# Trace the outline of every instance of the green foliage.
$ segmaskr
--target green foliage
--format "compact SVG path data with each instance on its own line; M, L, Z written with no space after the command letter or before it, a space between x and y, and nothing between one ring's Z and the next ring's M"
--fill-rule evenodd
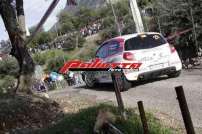
M65 56L65 58L67 54L61 50L49 50L41 53L37 53L33 55L33 58L35 62L35 64L40 65L45 65L47 62L49 60L56 57L61 56Z
M160 0L153 3L155 9L156 8L157 9L157 13L155 17L154 15L155 18L159 17L159 20L162 32L165 35L170 35L172 32L172 34L177 31L182 31L191 28L193 28L192 19L191 10L192 8L193 14L194 24L196 28L197 38L197 42L198 40L200 47L202 44L201 40L202 34L202 20L200 19L202 14L201 4L200 0L190 1L190 3L187 2L189 1L178 0L174 1L164 0ZM194 36L194 32L190 32L188 33L180 36L175 42L176 45L180 45L180 46L185 44L188 42L195 42ZM157 26L157 18L156 21L152 22L155 23ZM159 29L156 30L159 31Z
M69 34L65 34L67 35L63 36L56 38L56 40L49 45L56 45L54 46L61 45L64 50L67 51L71 51L75 49L77 47L83 47L83 46L85 42L86 41L84 37L80 36L79 33L75 32L77 33Z
M131 14L129 5L128 0L121 0L123 1L119 1L114 5L115 7L115 9L117 16L121 17L126 15Z
M69 33L77 30L77 32L81 28L87 25L98 18L97 15L98 17L98 12L97 12L94 10L83 7L81 7L78 12L74 15L65 11L62 11L58 16L59 23L60 27L60 29L59 29L62 34Z
M47 44L53 40L56 36L56 34L52 32L45 32L43 31L39 33L35 36L35 38L30 42L29 46L30 48L34 48L38 47L38 46L43 44Z
M40 32L42 33L38 34L38 44L43 44L47 43L51 41L51 34L47 32Z
M95 54L97 49L95 48L90 48L87 54L86 53L82 53L77 57L75 58L78 59L79 59L83 61L88 61L94 58L95 58Z
M114 114L117 119L114 125L118 128L125 134L132 134L136 133L139 134L143 134L143 131L141 122L140 118L135 112L133 109L130 109L126 110L126 115L127 113L128 118L127 120L121 119L120 116L121 116L118 111L118 108L110 105L102 104L97 106L96 106L85 109L80 110L78 113L72 114L67 114L65 118L62 121L55 125L51 127L41 131L38 133L45 134L53 134L57 133L62 134L75 134L75 130L76 130L83 134L89 134L93 133L93 130L97 115L98 115L99 110L105 110L110 112ZM151 134L171 134L173 130L164 127L151 115L146 116L149 120L148 122L149 126L149 130Z
M83 47L83 46L86 41L86 39L81 36L77 36L78 38L78 46L79 48Z
M9 90L13 88L15 84L15 78L17 77L19 69L18 64L15 58L11 57L9 57L1 61L0 62L0 94L9 92Z
M45 65L45 72L49 72L56 71L56 72L64 65L64 61L65 63L69 58L68 54L65 52L61 50L50 50L40 53L38 53L33 55L33 58L35 62L35 64L40 65Z
M75 49L76 47L77 42L75 41L77 40L76 37L77 39L76 35L70 35L67 37L65 37L63 45L63 49L66 51L71 51Z
M124 21L125 19L125 25L123 29L122 28L122 33L123 35L128 34L130 34L135 33L136 29L134 22L134 21L131 15L129 14L130 15L125 15L123 18Z
M47 66L46 64L45 72L52 72L53 71L58 72L59 70L69 58L67 55L61 55L54 58L51 58L51 59L47 61Z
M45 55L45 53L37 53L33 55L33 59L34 59L36 65L44 65L45 64L47 59L49 58L47 57L49 56Z
M6 76L7 75L13 76L16 77L18 73L19 68L18 65L18 64L15 58L11 57L9 57L7 58L2 61L0 61L0 78L2 78Z
M80 23L78 26L81 28L82 27L86 26L86 24L88 24L97 19L98 19L98 12L97 14L96 10L91 9L83 7L82 6L76 14L76 16L77 16Z
M71 32L77 29L76 28L74 21L75 22L77 19L78 18L69 13L65 11L63 11L58 15L59 23L61 28L58 30L63 34L64 34L68 32Z
M74 30L74 26L72 22L68 21L68 22L62 24L61 27L60 32L63 34L70 32Z
M152 4L150 3L155 1L153 0L138 0L137 3L138 1L138 6L143 9L145 7L149 5L150 4Z
M9 90L10 90L14 87L15 83L15 77L13 76L8 75L0 79L0 94L4 94L9 92Z
M118 35L118 34L117 30L115 26L114 26L112 27L111 27L102 31L101 33L102 41L108 40L109 39Z
M115 22L114 21L114 17L112 16L108 16L104 18L103 21L103 27L106 28L114 26Z
M122 32L123 36L125 34L130 34L136 32L136 30L134 22L131 11L129 6L128 1L124 0L124 2L122 1L118 2L114 4L113 4L116 14L118 18L119 23L121 27ZM112 38L119 35L118 31L117 30L117 25L115 21L114 16L112 12L111 6L109 4L108 6L103 8L99 10L99 13L102 17L103 21L103 25L104 29L100 34L102 39L99 42L99 43L111 38Z

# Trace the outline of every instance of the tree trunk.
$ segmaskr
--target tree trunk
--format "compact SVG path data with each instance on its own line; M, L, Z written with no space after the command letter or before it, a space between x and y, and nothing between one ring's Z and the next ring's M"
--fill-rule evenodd
M32 80L33 72L34 74L35 66L33 60L28 51L26 46L25 45L26 32L25 31L25 25L23 5L23 0L16 0L16 10L15 7L11 5L11 1L7 0L0 0L0 13L4 22L5 26L9 36L12 46L11 55L13 55L17 60L19 64L20 69L19 74L18 80L19 80L17 87L18 88L21 90L28 92L30 92Z
M16 0L16 9L17 13L18 23L20 28L23 33L22 32L21 36L25 41L26 37L26 30L25 17L23 5L23 0Z

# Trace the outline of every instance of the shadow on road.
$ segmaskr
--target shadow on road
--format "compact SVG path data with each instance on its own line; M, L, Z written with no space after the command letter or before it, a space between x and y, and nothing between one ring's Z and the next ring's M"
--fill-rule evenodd
M94 88L90 88L84 85L83 86L75 87L75 89L85 89L97 91L104 91L113 92L114 90L114 88L113 83L103 83L101 84L97 84ZM134 82L133 83L133 84L131 88L134 88L138 86L144 85L155 82L160 81L166 80L168 79L172 79L164 76L163 77L159 77L151 79L145 80Z
M115 90L114 89L113 83L105 83L99 84L100 83L96 84L96 86L92 88L90 88L84 85L84 86L75 87L75 89L85 89L99 91L107 91L111 92Z
M168 79L173 79L166 76L161 76L163 77L159 77L151 79L138 81L133 83L133 87L135 87L148 84L151 83L159 81L167 80Z

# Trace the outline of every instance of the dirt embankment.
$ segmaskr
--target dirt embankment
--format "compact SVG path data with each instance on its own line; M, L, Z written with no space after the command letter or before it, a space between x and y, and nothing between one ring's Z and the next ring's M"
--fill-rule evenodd
M5 95L1 97L0 102L0 134L11 133L29 133L33 131L34 130L42 128L47 126L48 125L53 124L63 116L63 113L61 109L58 104L54 101L49 100L45 98L34 96L25 95L21 95L11 96Z

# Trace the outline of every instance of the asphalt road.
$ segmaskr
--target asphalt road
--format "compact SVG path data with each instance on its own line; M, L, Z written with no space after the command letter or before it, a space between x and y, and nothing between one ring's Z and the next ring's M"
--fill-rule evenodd
M202 129L202 69L196 69L190 70L183 71L179 78L173 78L169 79L165 77L156 79L152 81L148 81L137 85L127 91L123 92L122 94L125 106L128 107L137 107L137 102L141 100L144 104L146 110L151 111L162 114L167 116L167 118L174 119L173 123L175 124L175 120L182 122L181 114L178 102L176 98L175 87L178 86L183 85L184 89L191 115L193 121L194 127ZM86 95L91 96L95 96L92 98L96 98L96 101L114 101L116 100L112 84L105 84L93 89L88 89L84 86L74 87L70 87L64 90L51 93L50 96L61 96L69 93L70 92L75 92Z

